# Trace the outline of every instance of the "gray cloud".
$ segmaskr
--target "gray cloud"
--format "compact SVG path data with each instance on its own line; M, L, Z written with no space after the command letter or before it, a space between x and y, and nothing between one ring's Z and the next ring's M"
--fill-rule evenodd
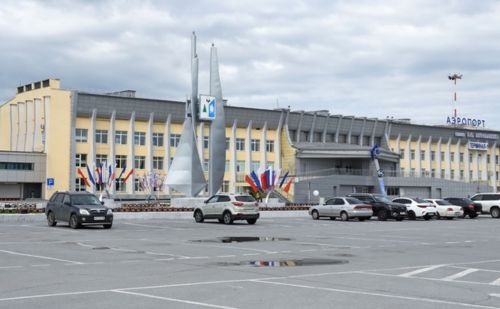
M465 76L459 83L459 111L462 115L486 119L489 128L500 129L495 117L500 111L500 61L498 57L500 50L500 4L496 1L275 1L201 1L191 3L180 1L14 1L6 0L0 8L0 39L3 43L0 52L0 101L4 102L13 96L16 85L51 77L61 78L64 88L95 92L135 89L141 97L183 100L189 92L189 37L192 30L197 31L200 62L200 90L207 93L209 49L212 42L218 47L223 92L230 104L265 108L279 106L310 110L326 109L334 113L373 117L412 118L415 123L442 124L452 110L452 85L447 79L448 73L461 72Z

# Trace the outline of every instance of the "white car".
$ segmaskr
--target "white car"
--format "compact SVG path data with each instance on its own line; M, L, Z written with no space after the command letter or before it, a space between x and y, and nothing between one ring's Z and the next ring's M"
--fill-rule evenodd
M219 193L212 196L208 199L200 206L195 207L193 216L194 216L196 222L201 223L206 219L218 219L220 223L232 224L234 220L246 220L250 224L255 224L259 216L259 209L258 202L250 195L245 194L223 193Z
M338 216L343 221L347 221L351 218L358 218L359 221L363 221L370 218L373 215L372 206L352 197L338 197L329 199L323 204L315 205L309 208L309 213L315 221L322 217L328 217L333 220Z
M478 193L471 197L471 200L482 205L482 213L489 213L494 218L500 218L500 193Z
M448 220L452 220L453 218L462 217L464 213L464 209L460 206L454 205L447 201L442 199L424 199L427 201L433 204L437 211L437 218L447 218Z
M430 203L424 200L419 198L400 197L392 200L393 202L402 204L406 205L408 212L408 220L414 220L418 218L422 218L425 220L429 220L437 215L437 211L435 207Z

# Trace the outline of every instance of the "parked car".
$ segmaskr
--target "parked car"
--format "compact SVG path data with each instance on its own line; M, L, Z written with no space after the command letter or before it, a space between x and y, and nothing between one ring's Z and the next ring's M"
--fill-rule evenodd
M452 220L453 218L462 217L464 212L462 207L461 206L453 205L449 202L445 200L441 199L424 199L427 201L433 204L437 211L437 218L445 218L449 220Z
M481 205L481 212L484 213L488 213L494 218L500 218L500 193L478 193L471 197L471 200Z
M323 205L316 205L309 208L309 213L315 221L322 217L328 217L333 220L338 217L340 217L342 221L347 221L351 218L358 218L359 221L363 221L369 219L373 215L372 206L352 197L337 197L326 200Z
M475 202L468 198L448 197L443 199L447 201L454 205L457 205L462 207L464 211L464 213L462 217L463 219L466 215L467 216L472 219L477 217L481 212L482 208L481 204Z
M430 203L422 199L418 198L403 197L399 197L392 200L393 202L402 204L406 205L409 219L414 220L418 218L422 218L425 220L429 220L435 216L436 216L436 208Z
M212 196L204 202L201 206L197 206L194 210L193 216L196 222L201 223L206 219L218 219L220 223L232 224L234 220L246 220L250 224L255 224L259 216L259 208L258 203L252 196L247 194L220 193Z
M373 215L378 217L379 220L384 221L388 219L394 219L400 221L407 217L407 210L405 205L400 204L392 202L389 198L381 194L363 193L352 193L347 195L347 196L356 198L360 200L364 203L372 205Z
M68 222L70 227L74 229L81 227L83 225L103 225L104 228L108 229L112 227L113 221L113 213L111 209L104 206L94 194L86 192L56 192L51 197L47 204L45 211L47 220L49 226L54 226L61 221Z

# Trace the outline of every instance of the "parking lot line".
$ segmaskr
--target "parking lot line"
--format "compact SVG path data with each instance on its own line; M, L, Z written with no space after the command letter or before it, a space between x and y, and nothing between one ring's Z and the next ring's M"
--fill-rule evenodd
M458 302L441 300L438 299L422 298L407 296L400 295L369 292L353 290L318 287L306 285L292 284L279 282L260 280L255 280L252 282L256 282L268 284L286 286L310 289L317 290L334 292L361 295L381 297L422 302L437 304L444 304L458 306L474 308L493 309L498 309L498 307L479 305L467 303Z
M3 252L8 254L15 255L31 257L41 259L51 260L69 263L74 264L85 264L81 262L68 260L55 258L51 257L36 255L27 254L18 252L4 250L0 250L0 252Z
M472 273L479 271L478 269L470 268L468 269L467 269L455 274L442 278L442 280L447 281L452 281L456 279L460 278Z
M500 285L500 278L497 279L489 284L493 285Z
M211 304L192 301L179 299L164 297L157 296L148 294L134 292L118 290L113 290L112 292L131 295L139 296L144 297L175 302L183 303L192 305L196 305L206 307L225 309L237 309L236 307L232 307L217 305Z
M441 264L439 265L435 265L428 267L419 269L409 272L399 275L401 277L410 277L415 275L418 274L433 270L441 267L445 265Z

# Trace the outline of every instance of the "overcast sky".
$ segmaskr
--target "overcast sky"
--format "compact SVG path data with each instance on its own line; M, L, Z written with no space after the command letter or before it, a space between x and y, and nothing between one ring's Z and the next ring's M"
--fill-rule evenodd
M213 41L218 48L223 95L230 105L264 108L289 107L293 110L328 110L333 114L386 118L411 118L415 124L445 124L447 116L452 114L453 85L446 76L451 73L462 73L464 78L458 82L458 112L460 116L485 119L487 128L500 130L500 122L496 121L500 113L500 1L372 1L293 1L184 1L39 1L3 0L0 10L0 99L2 103L13 97L17 86L50 77L61 79L62 88L101 93L129 89L136 89L138 97L178 100L184 100L190 91L190 35L193 30L197 32L200 63L200 93L207 93L210 45Z

